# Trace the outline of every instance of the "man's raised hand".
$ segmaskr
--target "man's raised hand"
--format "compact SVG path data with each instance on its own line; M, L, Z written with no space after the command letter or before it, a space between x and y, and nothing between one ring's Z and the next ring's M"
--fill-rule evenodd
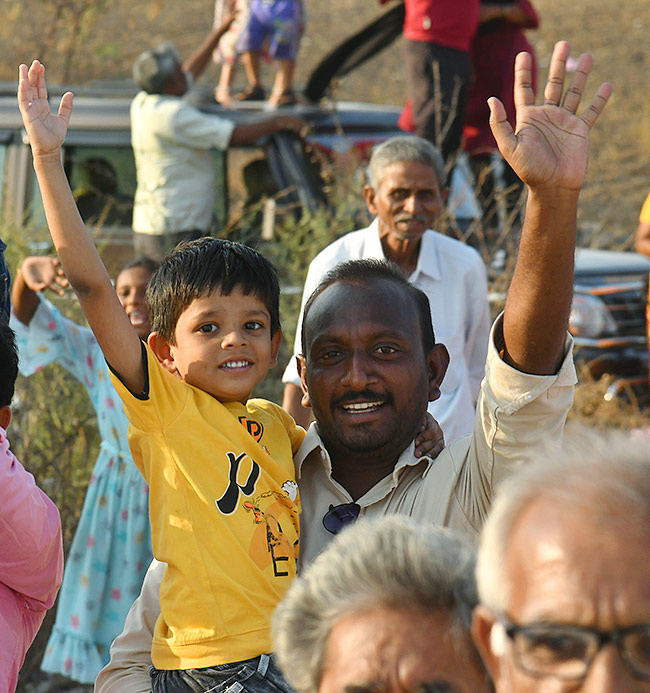
M27 132L34 156L57 153L64 141L72 110L73 94L67 91L62 97L57 116L51 113L49 104L45 79L45 68L39 61L34 60L29 68L23 63L19 67L18 102L24 125Z
M543 105L535 106L531 80L532 58L528 53L521 53L516 57L514 96L516 108L516 126L514 132L507 120L504 107L498 99L491 97L488 101L490 109L490 125L501 153L522 181L532 188L578 191L584 181L587 167L589 131L604 108L612 92L612 86L606 82L600 85L590 105L580 116L576 114L593 61L589 54L581 54L570 87L564 92L566 63L570 50L569 43L562 41L555 45L550 64Z

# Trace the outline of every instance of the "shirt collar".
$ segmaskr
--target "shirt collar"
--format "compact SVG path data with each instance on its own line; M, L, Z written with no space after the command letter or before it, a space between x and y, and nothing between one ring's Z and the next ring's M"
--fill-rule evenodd
M317 464L320 460L328 477L332 481L332 469L330 457L318 433L315 423L312 422L300 447L294 457L297 480L301 478L303 465ZM358 501L364 506L377 500L375 490L381 490L381 497L385 496L398 485L400 475L405 468L425 464L428 468L433 464L434 460L427 456L416 458L414 454L415 446L414 440L400 455L391 475L381 480Z
M440 280L442 277L441 264L437 245L437 238L438 234L432 230L427 230L423 235L421 242L417 265L414 271L408 279L414 282L421 273L435 280ZM375 217L367 229L370 233L367 234L364 245L364 257L369 258L375 257L385 259L385 254L379 236L378 223L378 218Z

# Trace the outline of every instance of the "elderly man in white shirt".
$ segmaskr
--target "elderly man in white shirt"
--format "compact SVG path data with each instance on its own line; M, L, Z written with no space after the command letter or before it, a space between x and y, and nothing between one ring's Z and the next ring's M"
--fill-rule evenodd
M304 288L293 356L284 373L285 392L283 406L301 425L308 425L312 412L301 405L302 395L295 357L301 353L300 336L304 304L325 273L339 263L354 259L387 259L396 263L414 285L426 293L430 303L436 339L446 345L450 355L450 365L442 385L440 399L429 404L429 412L438 420L448 444L473 430L474 407L484 373L490 325L485 264L474 249L458 241L431 230L443 208L447 190L442 190L440 182L445 180L443 159L437 149L425 139L407 136L391 138L374 149L369 164L369 184L363 189L368 209L376 217L369 227L343 236L320 252L310 264Z
M204 70L217 43L232 21L234 15L226 18L221 26L214 29L192 55L182 65L172 45L166 43L142 53L133 66L133 78L141 90L133 100L130 111L133 147L137 173L137 185L134 203L133 228L136 254L149 256L158 261L180 241L193 239L208 233L212 227L215 195L215 167L210 149L226 150L229 145L245 144L279 130L301 131L305 123L301 119L290 115L282 115L260 121L235 125L232 121L199 111L184 98L192 82Z

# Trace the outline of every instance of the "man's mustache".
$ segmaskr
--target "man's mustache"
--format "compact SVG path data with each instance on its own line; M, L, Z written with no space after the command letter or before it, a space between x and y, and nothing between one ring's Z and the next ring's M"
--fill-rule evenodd
M409 222L416 221L427 225L428 220L426 216L418 214L418 215L399 214L394 217L395 223L404 222Z
M373 391L366 389L358 391L349 390L331 402L332 408L354 402L363 401L373 402L392 403L392 396L385 394L381 395Z

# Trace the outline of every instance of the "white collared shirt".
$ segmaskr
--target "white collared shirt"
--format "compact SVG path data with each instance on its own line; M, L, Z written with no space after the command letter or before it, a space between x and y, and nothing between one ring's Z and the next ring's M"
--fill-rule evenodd
M137 171L137 186L134 203L133 228L137 233L162 234L193 230L206 231L211 227L214 207L216 180L215 166L210 148L227 150L234 128L232 121L213 115L204 114L184 99L177 96L149 94L140 91L131 103L131 136Z
M474 416L474 406L484 374L490 324L487 294L487 276L485 266L477 251L462 243L429 229L422 237L416 269L408 280L426 294L429 300L436 340L446 346L450 355L450 364L441 386L441 395L438 400L429 404L429 411L439 423L444 432L447 444L472 431ZM378 233L378 221L376 218L369 227L347 234L325 248L311 261L305 282L294 347L294 355L285 369L283 381L301 387L294 356L302 351L300 337L304 304L327 271L340 262L358 259L386 259Z

